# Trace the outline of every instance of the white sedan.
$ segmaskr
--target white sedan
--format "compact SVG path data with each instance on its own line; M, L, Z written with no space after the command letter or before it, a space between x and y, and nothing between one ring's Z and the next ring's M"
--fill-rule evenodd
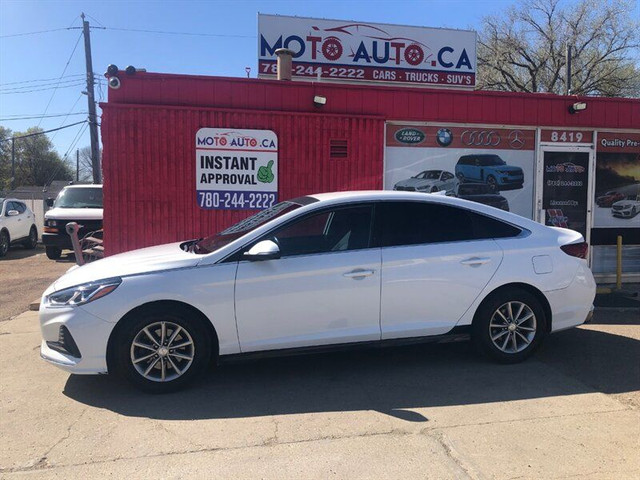
M212 362L230 355L275 352L366 343L380 345L420 340L439 340L453 334L469 334L481 352L502 363L520 362L532 354L548 333L580 325L590 318L596 285L586 262L587 246L579 232L547 227L511 213L469 201L437 195L397 192L345 192L307 196L282 202L211 237L132 251L72 269L44 291L40 309L42 337L41 354L44 359L74 374L116 373L149 391L161 392L183 387Z

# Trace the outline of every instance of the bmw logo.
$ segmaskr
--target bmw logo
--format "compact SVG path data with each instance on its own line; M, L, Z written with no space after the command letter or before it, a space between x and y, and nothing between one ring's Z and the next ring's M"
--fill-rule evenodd
M445 128L442 128L437 131L436 139L438 144L444 147L448 146L452 143L453 137L452 133L449 129Z

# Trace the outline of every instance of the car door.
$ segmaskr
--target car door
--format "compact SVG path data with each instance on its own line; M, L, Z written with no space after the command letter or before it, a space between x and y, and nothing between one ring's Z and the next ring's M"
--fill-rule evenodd
M451 330L484 288L498 268L502 260L502 250L492 238L479 238L474 229L473 213L461 208L436 203L420 202L386 202L376 209L376 237L382 248L381 321L382 339L445 334Z
M26 208L26 204L19 202L14 201L13 203L19 214L17 217L18 221L19 231L20 238L28 236L30 228L33 222L31 216L30 210Z
M16 202L11 201L7 201L5 208L5 223L8 229L11 240L12 241L16 240L23 237L24 235L22 232L22 221L20 214L16 215L9 215L9 211L18 211L18 207Z
M239 261L235 289L236 317L240 345L243 352L376 340L380 339L379 311L380 303L380 248L370 248L371 236L372 204L329 209L309 214L282 227L260 239L271 239L279 245L281 258L258 261Z

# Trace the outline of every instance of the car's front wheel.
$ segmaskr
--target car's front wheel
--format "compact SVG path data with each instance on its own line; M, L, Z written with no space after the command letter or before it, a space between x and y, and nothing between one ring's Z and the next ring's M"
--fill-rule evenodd
M546 317L539 300L531 293L520 289L514 288L501 291L491 296L481 304L473 323L472 338L477 348L484 354L501 363L516 363L524 360L532 354L542 341L546 332Z
M7 253L9 248L10 240L8 233L6 231L2 231L1 233L0 231L0 257L4 257Z
M52 260L56 260L60 259L62 251L60 248L56 247L47 247L46 246L45 251L47 258L51 259Z
M195 379L209 363L211 352L211 341L207 331L201 321L182 309L169 307L169 308L151 308L122 321L127 322L117 333L114 345L114 359L117 372L139 388L154 393L163 393L177 390Z

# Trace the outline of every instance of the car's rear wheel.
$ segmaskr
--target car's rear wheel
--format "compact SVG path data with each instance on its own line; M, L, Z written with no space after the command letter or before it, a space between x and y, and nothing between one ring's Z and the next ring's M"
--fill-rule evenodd
M116 334L114 346L114 359L117 372L139 388L152 393L163 393L177 390L185 386L196 378L208 365L211 354L211 341L207 331L199 319L195 319L186 311L179 308L151 308L123 321L127 322Z
M46 246L45 251L47 258L51 259L52 260L56 260L60 259L62 251L60 248L56 247L47 247Z
M9 248L10 241L8 233L6 231L2 231L1 233L0 231L0 257L4 257L7 253Z
M23 242L23 246L28 249L35 249L37 245L38 235L37 230L35 226L32 226L30 230L29 237Z
M546 317L539 300L531 293L521 289L515 288L500 291L486 299L481 305L477 312L473 323L472 338L477 348L484 354L501 363L516 363L524 360L532 354L541 343L546 333Z

